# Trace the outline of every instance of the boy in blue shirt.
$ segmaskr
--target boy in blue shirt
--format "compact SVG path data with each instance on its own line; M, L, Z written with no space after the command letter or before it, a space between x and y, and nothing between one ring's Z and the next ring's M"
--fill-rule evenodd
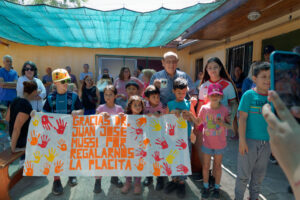
M83 113L82 105L77 94L73 92L68 92L68 83L71 83L71 79L68 73L65 69L57 69L52 72L52 79L57 89L57 91L48 95L45 103L43 109L44 112L64 114L82 115ZM63 193L63 189L60 178L59 176L55 176L53 184L52 193L55 195L60 195ZM77 185L77 181L76 177L69 177L68 184L72 187Z
M191 112L194 117L196 116L194 107L189 100L186 100L185 98L188 91L188 83L186 79L182 78L179 77L174 80L173 87L173 92L176 98L176 99L168 102L167 107L166 114L170 113L172 114L176 114L176 116L179 116L180 114L184 114L185 111ZM177 196L180 198L184 198L186 193L185 188L185 181L187 178L187 176L175 176L177 177L172 177L172 181L168 182L165 189L165 193L168 194L175 190L176 190ZM196 138L194 134L190 134L192 133L192 129L191 122L188 122L188 139L191 139L191 141L189 140L188 144L190 155L191 153L191 142L195 142Z
M257 62L253 72L253 80L256 85L256 87L248 91L242 96L238 110L239 110L239 150L237 168L237 176L235 188L235 200L244 200L244 193L249 180L250 178L249 190L250 196L250 200L257 200L260 192L260 187L265 175L270 154L271 153L269 141L269 136L267 130L267 124L261 113L263 105L267 103L268 91L270 87L270 65L266 62Z

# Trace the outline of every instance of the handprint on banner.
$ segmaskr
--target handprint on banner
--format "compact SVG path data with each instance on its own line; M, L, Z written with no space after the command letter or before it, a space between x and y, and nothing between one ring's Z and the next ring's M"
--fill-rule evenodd
M65 163L60 161L62 160L57 161L55 164L54 162L55 170L54 168L55 173L59 173L63 171L62 167L64 164Z
M58 145L57 147L62 151L66 151L67 150L67 146L65 140L64 139L60 139L58 142L59 147Z
M31 162L32 161L26 161L25 163L24 172L26 176L33 176L33 166Z
M42 125L44 129L49 130L50 130L51 126L52 128L53 126L49 120L50 118L54 118L52 117L50 117L46 115L43 115L41 119L42 119Z
M140 129L141 126L146 124L147 122L147 118L146 117L142 117L136 120L136 124Z
M42 170L43 169L40 170L43 174L47 176L49 174L51 165L49 163L45 163L44 165L44 169Z
M178 151L176 150L172 151L174 150L170 150L170 152L168 156L166 158L167 163L169 164L173 164L174 159L175 159L178 154Z
M160 152L159 151L155 151L153 155L152 153L152 156L156 162L158 162L164 159L163 156L161 159L160 156Z
M158 138L155 140L157 142L154 144L160 145L162 149L167 149L168 148L168 144L165 139L164 136L162 139Z
M47 135L44 135L41 137L42 143L38 144L41 148L46 148L47 145L50 140L50 137L49 139Z
M147 138L139 142L139 147L144 148L142 149L146 149L148 145L151 146L151 144L149 138Z
M146 163L143 159L144 158L140 158L139 160L139 164L137 166L135 163L135 165L137 169L137 170L142 171L143 170Z
M150 127L154 128L151 130L153 131L160 131L161 129L161 125L160 125L158 120L153 119L151 122Z
M136 135L135 139L136 141L138 137L143 135L143 129L139 128L137 128L131 127L132 131L129 133L134 134Z
M160 163L156 162L154 163L153 164L153 170L154 170L152 174L154 175L152 176L160 176L161 174L161 170L162 166L158 164Z
M33 153L33 155L35 159L33 162L35 163L39 163L41 159L42 156L44 156L40 154L40 151L35 151L37 152Z
M37 127L39 123L38 117L36 116L35 116L32 121L33 126Z
M33 130L30 135L31 135L31 136L30 140L28 137L28 142L30 142L30 145L34 146L37 145L39 137L40 137L40 132L37 136L35 133L35 130Z
M57 125L57 129L56 127L53 127L56 131L58 134L63 134L67 125L67 121L65 124L64 121L65 120L60 119L58 120L56 120Z
M186 149L187 145L185 141L183 139L179 139L175 142L177 143L176 147L179 147L179 150L183 150Z
M183 129L187 128L187 123L181 116L177 121L177 123L180 125L178 127Z
M172 171L170 167L167 163L163 163L164 174L167 174L165 175L170 176L172 173Z
M169 130L168 128L168 133L170 136L174 136L175 134L175 130L176 124L172 126L171 124L168 124Z
M183 172L180 174L184 175L182 174L187 174L189 170L188 169L185 165L181 164L176 167L178 173L179 172Z
M53 162L53 161L55 158L56 156L57 158L58 154L55 154L56 150L52 148L50 149L48 149L49 155L50 156L44 155L49 162Z
M147 156L147 152L142 149L137 149L136 152L137 152L136 155L137 156L141 158L143 158Z

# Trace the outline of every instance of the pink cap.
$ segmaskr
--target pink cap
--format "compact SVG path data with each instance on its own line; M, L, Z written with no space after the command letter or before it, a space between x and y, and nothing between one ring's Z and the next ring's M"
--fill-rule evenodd
M223 95L223 90L221 85L217 83L213 84L210 84L208 88L208 94L209 96L213 94L216 94Z

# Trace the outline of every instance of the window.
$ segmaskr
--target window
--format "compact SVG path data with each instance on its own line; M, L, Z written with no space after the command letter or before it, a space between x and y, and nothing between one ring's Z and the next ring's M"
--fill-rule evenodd
M203 73L203 58L199 58L201 59L196 59L195 66L195 82L198 78L198 74L201 70Z
M226 49L226 64L228 72L232 75L234 72L234 67L239 66L241 66L244 73L246 75L248 74L249 68L252 62L253 42L248 42L250 43L247 43L230 48Z

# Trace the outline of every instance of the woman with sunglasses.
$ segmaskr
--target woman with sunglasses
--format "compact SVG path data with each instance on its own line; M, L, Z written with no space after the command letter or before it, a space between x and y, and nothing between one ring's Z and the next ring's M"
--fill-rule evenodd
M46 90L41 80L37 78L36 79L37 73L37 68L35 64L31 61L26 61L28 62L25 62L22 68L22 75L23 76L19 77L17 84L17 96L19 97L23 97L23 82L26 81L33 81L37 83L38 88L36 97L31 100L30 102L32 106L33 109L37 111L41 111L43 107L43 100L46 96Z
M82 104L84 109L84 115L91 115L96 113L96 109L100 102L100 96L99 91L95 85L94 86L94 82L91 76L88 75L84 77L82 87L79 95L81 100L82 100Z

